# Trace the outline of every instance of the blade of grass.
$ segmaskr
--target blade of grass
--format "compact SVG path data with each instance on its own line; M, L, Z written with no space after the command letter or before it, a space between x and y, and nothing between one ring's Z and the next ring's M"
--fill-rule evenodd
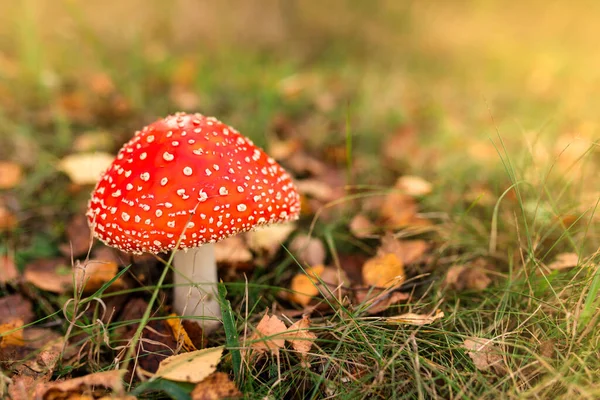
M227 290L225 284L221 281L218 285L218 300L220 304L222 312L223 323L226 336L226 343L232 357L233 370L236 383L240 384L241 368L241 357L239 339L236 327L234 314L230 303L227 299Z

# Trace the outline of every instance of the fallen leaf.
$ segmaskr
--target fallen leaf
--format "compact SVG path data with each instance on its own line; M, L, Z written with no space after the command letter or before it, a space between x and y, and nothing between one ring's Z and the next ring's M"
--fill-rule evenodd
M265 314L257 326L255 331L247 341L251 343L249 347L259 354L262 354L269 351L277 355L281 347L282 349L285 343L285 339L282 334L287 330L286 325L278 317L273 315L271 316Z
M107 371L94 373L77 378L55 382L47 383L39 387L35 394L35 399L64 399L77 398L78 395L82 395L100 387L111 390L115 393L119 393L123 391L122 379L121 378L122 371L118 370Z
M268 141L268 154L275 159L279 161L284 160L288 158L297 151L301 148L301 144L299 140L294 138L284 140L272 139Z
M425 314L407 313L396 316L385 318L385 322L389 324L403 324L419 326L430 324L444 317L444 313L440 310L436 310L435 314Z
M0 189L10 189L16 186L21 182L22 178L22 171L21 167L17 164L12 162L4 161L0 161Z
M319 265L324 263L326 258L326 251L323 243L320 239L304 234L296 235L289 245L289 249L299 261L303 262L307 265Z
M554 261L546 266L547 269L551 271L554 270L559 270L571 268L576 267L579 263L579 256L575 253L562 253L557 255Z
M381 245L378 250L378 255L383 255L391 253L395 254L403 263L405 265L411 264L420 259L429 248L429 245L423 240L400 240L395 238L394 235L389 232L381 238Z
M215 252L215 256L217 263L235 266L240 265L245 265L251 263L253 256L241 236L234 236L214 244Z
M5 207L3 206L1 202L0 203L0 231L14 229L12 228L16 227L17 221L16 217Z
M155 376L174 381L183 382L196 383L200 382L214 372L222 357L224 347L214 347L176 355L168 357L161 361Z
M449 268L444 281L443 286L449 288L459 291L466 290L482 291L490 285L491 281L484 268L475 265L469 266L460 265Z
M115 91L115 85L111 77L107 74L103 72L96 72L87 76L87 82L92 92L97 95L102 96L107 96Z
M397 190L393 190L386 195L379 211L384 223L386 224L388 228L395 228L421 226L427 226L431 224L429 220L421 218L417 215L418 211L418 207L414 198Z
M38 260L26 265L24 273L24 280L43 290L58 293L63 293L72 288L73 280L72 268L68 266L65 260L56 257L56 259Z
M393 253L387 253L389 254L379 255L370 259L364 264L362 273L363 283L368 286L385 287L396 287L401 285L406 279L403 262Z
M503 363L503 358L497 345L493 344L493 340L481 338L472 337L465 340L462 346L466 351L467 355L471 358L475 366L478 370L485 371L489 370L491 367L497 374L502 375L506 373L506 369Z
M10 400L30 400L35 398L34 393L49 380L49 377L45 375L37 377L26 375L18 375L11 377L11 382L8 387L8 392ZM1 390L0 391L0 395L2 395Z
M294 323L288 328L283 336L289 341L293 349L304 355L308 353L317 337L314 333L308 330L310 326L310 321L308 317L303 317L302 319Z
M313 267L306 268L305 273L300 273L293 277L291 283L291 290L295 292L290 295L290 300L303 306L308 305L314 296L319 295L318 283L325 269L324 265L317 265Z
M0 348L4 348L10 346L24 346L23 329L19 329L23 326L23 320L17 318L5 323L0 324Z
M78 288L83 287L83 293L89 293L94 292L99 289L117 275L118 269L118 265L113 262L93 259L89 259L82 264L78 262L74 268L75 276L75 282ZM119 278L112 282L110 288L114 290L124 287L124 282Z
M292 222L291 223L275 224L260 228L247 234L248 244L251 250L257 253L266 253L268 257L272 257L281 247L281 243L285 241L290 234L296 229L296 224Z
M72 154L63 158L58 165L59 169L69 176L72 182L80 185L95 184L101 176L112 163L114 159L114 156L110 154L102 152L96 152L92 153L78 153Z
M370 237L377 231L377 227L371 222L369 218L362 214L356 214L352 219L349 225L349 229L352 234L358 238L366 238Z
M54 370L58 362L60 353L64 345L64 338L59 334L49 329L29 327L20 330L20 337L12 343L4 343L0 348L0 362L5 370L11 370L15 373L23 373L33 375L51 374Z
M395 304L409 300L411 296L410 294L405 292L385 290L374 288L371 290L358 290L355 292L355 296L357 303L362 305L368 315L378 314L386 310L391 306Z
M0 325L16 319L21 319L26 324L32 322L34 318L33 308L30 301L19 294L12 294L14 295L5 296L0 298Z
M60 245L60 250L63 255L67 257L77 257L88 253L93 242L91 233L86 216L82 214L78 214L70 219L66 227L65 232L67 237L68 243Z
M168 319L165 320L165 322L170 328L173 334L173 337L177 340L178 346L182 346L182 348L189 352L197 350L194 344L188 335L186 331L181 322L181 318L180 318L174 313L170 314Z
M399 178L398 179L395 185L395 187L401 190L405 193L411 196L423 196L431 193L432 189L432 184L422 178L417 176L406 175Z
M113 145L113 141L112 136L108 131L98 130L88 131L83 133L76 138L73 143L73 150L79 153L91 152L100 151L106 151L110 149Z
M196 385L190 394L192 400L211 400L230 399L241 398L243 395L238 389L233 381L229 378L228 374L221 372L215 372Z
M310 197L314 198L322 202L328 202L336 199L336 195L334 191L330 186L330 185L317 179L303 179L296 182L299 192L304 195Z
M7 255L0 255L0 284L5 284L18 278L19 274L14 260L11 256Z

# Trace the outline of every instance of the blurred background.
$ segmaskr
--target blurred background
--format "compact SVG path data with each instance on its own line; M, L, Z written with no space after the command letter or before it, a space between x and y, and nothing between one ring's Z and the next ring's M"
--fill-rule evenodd
M196 111L223 119L282 160L300 148L314 158L344 168L352 163L353 183L388 186L399 174L416 173L436 182L440 201L486 185L495 195L503 192L509 179L499 156L504 150L521 175L533 182L546 182L548 173L574 184L574 191L595 200L597 187L585 181L594 171L594 163L578 163L583 156L594 152L599 120L600 54L597 50L599 3L585 0L572 4L532 0L512 3L478 0L460 0L431 2L381 0L368 2L355 0L301 1L286 0L206 1L131 1L26 0L0 3L0 158L21 163L34 187L55 177L57 161L69 153L101 150L113 154L138 129L160 117L178 111Z

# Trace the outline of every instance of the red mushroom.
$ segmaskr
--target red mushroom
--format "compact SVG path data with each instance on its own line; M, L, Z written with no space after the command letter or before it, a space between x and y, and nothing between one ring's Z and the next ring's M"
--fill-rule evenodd
M95 236L107 245L132 253L176 251L173 261L175 274L174 308L181 315L220 317L220 309L212 293L217 280L213 243L258 226L297 219L300 209L299 195L290 177L283 168L239 132L212 117L179 113L153 123L137 132L131 140L122 147L114 161L98 182L89 203L87 216ZM203 319L204 328L215 327L216 323Z

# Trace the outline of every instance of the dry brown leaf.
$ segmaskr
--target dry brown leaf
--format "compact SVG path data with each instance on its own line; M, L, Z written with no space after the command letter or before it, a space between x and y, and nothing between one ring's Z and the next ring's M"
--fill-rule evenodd
M16 218L7 208L3 206L1 202L0 203L0 231L7 230L9 230L15 227L17 223L17 219Z
M315 265L317 266L307 268L304 273L300 273L293 277L291 283L291 290L295 291L290 296L290 300L300 305L305 306L309 304L313 297L319 294L318 283L326 268L322 265Z
M420 259L429 248L429 245L423 240L399 240L394 237L394 235L389 232L381 238L381 245L378 250L378 254L382 254L393 253L406 265L410 264Z
M232 266L241 265L245 265L251 263L253 256L241 236L234 236L214 244L215 250L215 258L219 264L234 265Z
M458 266L453 266L448 271L443 286L459 291L466 290L482 291L490 285L491 281L487 274L485 269L479 266L474 265L472 266L464 266L460 265Z
M482 371L486 371L492 368L497 374L502 375L507 372L503 362L503 358L497 345L493 344L493 340L481 338L472 337L465 340L462 346L467 351L467 355L471 358L476 368Z
M88 131L83 133L76 138L73 143L73 150L79 153L99 151L107 151L112 147L113 143L112 135L108 131L100 130L93 131Z
M170 328L172 332L174 337L179 345L184 349L189 352L197 350L194 344L190 338L183 325L180 318L173 312L165 321Z
M3 362L3 367L16 373L22 373L30 375L36 375L51 374L54 370L58 362L61 351L64 345L64 338L57 333L49 329L28 327L21 330L22 337L16 341L0 346L0 358Z
M577 266L579 262L579 256L575 253L561 253L556 256L555 261L554 261L546 266L550 271L555 270L560 270L565 269L572 268Z
M310 326L310 319L305 316L300 320L291 325L283 336L289 341L293 349L304 355L308 353L312 347L313 343L317 337L314 333L308 330Z
M417 176L406 175L399 178L394 186L401 190L405 193L411 196L423 196L431 193L432 189L432 184L422 178Z
M407 313L396 316L385 318L385 322L389 324L403 324L419 326L430 324L444 317L444 313L438 309L433 315L429 314L425 314Z
M247 234L248 244L250 249L257 253L266 253L268 257L272 257L281 247L281 245L296 228L296 224L292 222L288 223L276 224L260 228Z
M87 254L92 244L92 238L86 215L78 214L68 222L66 229L66 234L68 242L60 246L61 253L65 256L70 258L71 256L76 257Z
M81 395L99 387L109 389L116 393L123 392L123 387L121 377L123 371L117 370L93 373L79 378L70 379L62 381L48 383L40 386L35 393L37 399L75 399L77 395Z
M388 193L385 197L380 209L380 214L384 222L388 228L394 227L395 228L404 227L427 226L431 224L428 220L421 218L417 216L418 210L417 204L414 198L406 194L396 190Z
M362 304L366 310L367 314L372 315L380 313L386 310L391 306L395 304L409 300L411 296L409 293L378 289L375 288L371 290L357 290L355 293L355 297L358 304Z
M18 293L0 298L0 325L20 318L25 324L32 322L34 318L33 309L31 302Z
M371 222L369 218L362 214L356 214L352 219L349 225L349 229L352 234L358 238L367 238L373 235L377 231L377 227Z
M50 377L46 375L35 377L27 375L18 375L11 377L11 382L8 387L8 395L11 400L30 400L34 398L34 394L40 386L44 385L48 381ZM0 397L2 394L0 388Z
M192 400L209 400L232 399L241 398L243 395L237 388L234 382L229 378L228 374L221 372L215 372L196 385L190 395Z
M43 290L58 293L63 293L72 288L73 280L72 268L67 264L66 260L59 259L38 260L25 266L24 276L24 280Z
M10 189L16 186L21 182L22 178L22 171L21 166L15 163L11 162L4 161L0 161L0 189Z
M268 154L275 159L279 161L287 159L289 157L301 148L301 144L299 140L295 139L291 139L281 140L273 139L268 141Z
M266 313L257 326L255 331L247 341L251 342L250 348L256 351L260 354L270 351L274 354L278 354L280 348L283 348L286 340L282 334L287 330L285 323L276 316L268 316Z
M336 199L336 194L334 190L327 183L317 179L304 179L296 182L298 190L301 194L309 197L314 198L322 202L328 202Z
M162 360L154 377L159 377L170 380L181 382L197 383L200 382L215 371L218 364L221 360L224 348L222 347L214 347L176 355L168 357Z
M0 284L5 284L18 278L19 274L14 260L11 256L7 255L0 255Z
M83 286L85 293L93 292L101 288L104 284L108 282L116 276L118 271L118 265L114 262L92 259L90 259L82 265L78 263L75 267L75 282L78 287ZM110 288L113 290L124 287L124 283L119 277L111 284Z
M389 254L379 255L370 259L364 264L362 272L363 283L368 286L385 287L395 287L401 285L406 279L403 262L393 253L387 253Z
M324 263L326 258L326 252L325 247L320 239L309 236L305 234L296 235L289 245L289 249L299 261L303 262L308 265L319 265Z
M63 158L60 162L58 166L60 170L67 174L73 183L81 185L91 184L95 184L99 178L113 162L114 156L110 154L102 152L96 152L94 153L80 153L72 154Z

